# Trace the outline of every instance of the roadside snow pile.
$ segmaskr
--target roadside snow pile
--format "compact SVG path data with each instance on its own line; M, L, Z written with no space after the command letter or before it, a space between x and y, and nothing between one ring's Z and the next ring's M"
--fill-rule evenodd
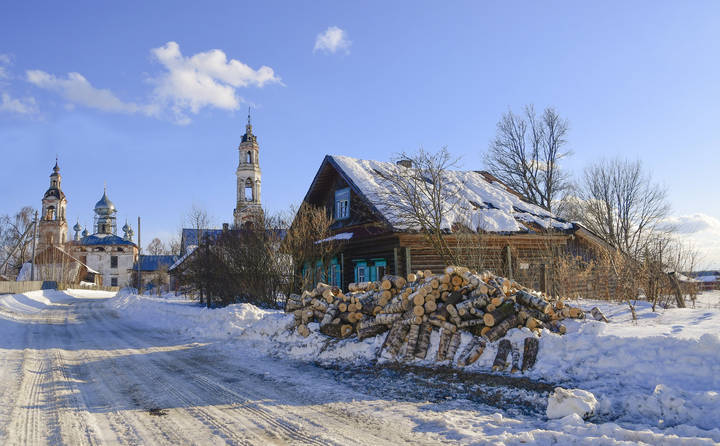
M585 419L592 415L597 405L597 400L592 393L579 389L565 389L558 386L553 393L549 396L546 414L549 419L554 419L563 418L570 415L577 415L582 418Z

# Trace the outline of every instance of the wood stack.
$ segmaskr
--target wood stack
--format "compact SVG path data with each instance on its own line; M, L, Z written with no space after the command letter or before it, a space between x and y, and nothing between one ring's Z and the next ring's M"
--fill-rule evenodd
M469 332L474 337L458 357L458 364L463 366L472 364L480 357L487 343L498 341L512 328L526 327L538 334L544 328L556 333L565 334L565 328L561 321L567 318L583 319L585 315L581 309L569 306L559 298L552 299L530 290L513 281L487 272L477 273L464 267L448 266L443 274L434 274L430 271L419 271L404 277L387 275L377 282L350 283L347 295L337 288L320 282L313 290L299 295L291 295L286 304L286 311L294 313L297 332L303 336L309 336L308 323L318 322L321 333L338 338L354 336L361 340L389 331L382 349L397 359L427 358L432 330L438 330L440 339L435 361L453 361L460 345L462 331ZM522 371L534 364L538 343L525 342ZM507 351L507 345L503 343L504 354L513 353L513 371L519 369L517 347L513 346ZM506 363L505 358L499 358L497 368Z

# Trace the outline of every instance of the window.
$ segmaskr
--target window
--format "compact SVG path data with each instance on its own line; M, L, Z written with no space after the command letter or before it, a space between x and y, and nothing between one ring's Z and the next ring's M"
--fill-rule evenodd
M356 262L355 269L355 282L365 282L369 280L368 273L367 262L363 261L359 261L361 262Z
M113 268L117 268L118 266L118 256L111 256L110 261L110 267Z
M245 197L246 201L253 201L253 188L252 179L248 178L245 183Z
M118 286L118 278L116 277L112 277L111 280L111 286L115 287Z
M350 195L350 191L349 188L337 190L335 192L335 219L345 219L349 217L350 207L349 209Z
M248 151L246 155L246 163L250 164L251 162L252 164L252 156L251 151Z
M387 263L384 259L374 259L374 263L372 267L371 274L371 281L381 280L386 273Z
M330 275L331 281L331 285L340 287L342 285L341 268L337 261L335 257L332 261Z

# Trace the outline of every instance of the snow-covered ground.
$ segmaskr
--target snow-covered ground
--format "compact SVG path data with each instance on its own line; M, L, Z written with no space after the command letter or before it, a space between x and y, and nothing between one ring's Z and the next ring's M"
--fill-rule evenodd
M196 444L249 443L397 444L408 443L539 444L715 444L720 441L720 292L702 294L695 308L651 311L648 305L637 303L639 322L633 322L626 306L579 300L581 307L599 306L611 320L610 325L594 321L568 321L566 336L543 332L537 366L523 378L488 372L496 349L492 344L468 372L446 367L429 370L430 361L400 367L387 358L375 359L384 335L366 340L331 340L315 332L307 339L288 332L291 316L242 304L220 309L206 309L181 299L78 291L47 291L0 297L0 438L0 444L84 443ZM595 413L586 421L574 414L549 421L545 411L553 386L590 391ZM509 338L520 342L529 332L514 329ZM564 414L568 405L550 412ZM575 389L570 395L587 395Z

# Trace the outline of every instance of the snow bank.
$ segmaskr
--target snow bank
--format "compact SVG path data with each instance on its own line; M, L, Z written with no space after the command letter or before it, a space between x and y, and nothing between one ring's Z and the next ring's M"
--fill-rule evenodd
M576 415L581 418L585 419L592 415L597 405L597 400L592 393L579 389L565 389L558 386L548 399L548 404L546 412L548 419L554 419L563 418L572 415Z

